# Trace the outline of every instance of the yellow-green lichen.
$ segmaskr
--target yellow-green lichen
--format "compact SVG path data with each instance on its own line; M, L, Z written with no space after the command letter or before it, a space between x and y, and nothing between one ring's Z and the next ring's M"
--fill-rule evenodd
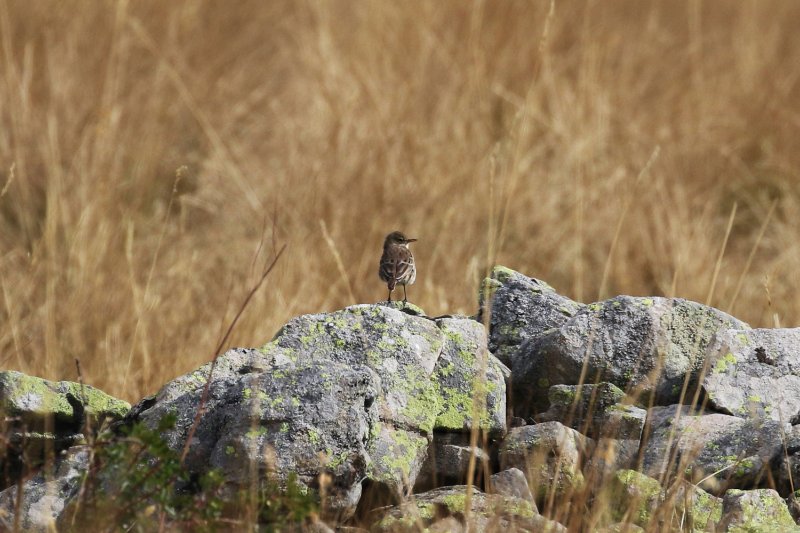
M719 358L716 362L712 372L715 373L720 373L728 371L728 365L734 365L738 362L736 358L732 352L727 352L724 356Z
M501 283L505 283L512 277L517 273L513 270L504 266L498 265L493 268L491 273L491 277Z
M380 455L377 475L384 480L397 480L408 479L412 468L417 459L419 453L427 444L427 439L420 437L412 437L410 432L386 427L388 444L386 452Z
M450 512L455 513L463 513L465 509L466 498L466 494L462 493L458 494L450 494L445 496L441 498L442 503L448 508Z

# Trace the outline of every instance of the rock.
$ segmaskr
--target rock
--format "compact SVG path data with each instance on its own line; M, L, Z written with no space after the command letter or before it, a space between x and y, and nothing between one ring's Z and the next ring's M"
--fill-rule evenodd
M791 493L785 500L786 504L793 519L796 523L800 524L800 490Z
M752 416L765 417L778 421L796 423L800 422L800 343L800 328L788 329L730 329L719 332L708 349L708 369L703 382L703 388L713 408L725 413L742 417Z
M370 446L385 446L384 455L395 454L398 467L403 459L409 460L401 466L413 469L419 448L423 449L428 440L420 436L413 440L413 432L397 431L389 424L380 424L377 398L381 382L370 367L322 360L314 362L300 361L267 371L258 369L286 353L277 351L267 355L255 350L231 350L220 357L210 389L205 411L192 439L185 465L190 471L201 474L212 468L219 468L229 483L245 487L252 475L252 465L259 465L259 472L273 471L283 483L289 472L295 472L302 483L313 487L320 472L331 474L332 480L328 492L331 513L347 516L353 512L361 494L361 481L367 474L371 459ZM151 407L139 413L138 420L154 427L169 412L177 415L176 426L162 435L173 450L182 450L193 422L208 370L208 366L178 378L162 389Z
M524 340L538 337L548 330L559 327L576 314L582 305L556 293L554 289L544 282L524 275L502 266L495 266L488 278L484 279L479 296L480 306L479 321L488 307L490 312L489 331L489 349L504 365L511 365L512 357Z
M613 519L619 521L631 521L640 526L647 527L656 511L663 500L663 489L657 480L632 470L619 470L611 479L610 490L611 494L610 499Z
M466 486L453 486L441 488L415 495L413 501L392 508L372 527L373 531L381 532L396 531L422 531L430 525L440 523L448 518L455 518L463 528L466 512ZM565 527L538 514L529 502L522 499L494 494L486 494L472 488L469 509L469 531L485 532L506 529L554 533L566 533ZM449 521L437 526L438 531L446 524L454 527L455 522Z
M640 440L624 439L616 439L603 437L597 440L592 455L588 458L584 471L590 473L590 483L598 480L602 483L620 469L632 469L636 467L640 445Z
M771 472L775 483L769 487L773 488L783 495L791 495L795 487L796 480L800 479L800 425L795 425L786 431L782 440L783 449L776 455L771 466Z
M35 468L43 464L47 457L67 449L83 439L87 417L94 428L104 419L120 419L131 409L128 403L114 398L91 386L66 381L54 382L14 371L1 371L0 376L0 418L3 422L4 445L0 459L0 490L15 482L25 469Z
M581 385L553 385L547 393L551 408L536 417L537 422L558 421L592 438L611 437L619 439L636 440L640 439L646 416L646 410L634 406L622 404L625 394L621 389L610 383Z
M741 532L755 531L798 532L800 528L794 522L785 504L776 491L770 489L748 490L739 490L733 489L726 492L723 501L723 509L718 531Z
M511 362L514 379L513 404L516 416L529 416L545 408L545 392L554 384L579 384L582 379L586 382L611 382L636 397L653 394L655 403L661 405L675 403L679 400L686 375L694 379L703 365L706 349L717 331L732 328L747 329L746 324L716 309L682 299L620 296L583 307L571 318L557 329L525 341Z
M477 485L484 468L484 464L490 464L490 457L488 453L479 447L473 449L469 445L469 435L459 435L437 434L431 444L427 457L417 478L414 488L415 492L427 490L438 487L457 484L466 482L471 454L475 455L474 479Z
M616 472L603 483L595 486L603 488L595 495L594 508L602 511L608 508L609 514L604 519L616 521L620 527L634 524L650 531L714 531L722 511L722 498L717 498L686 482L678 482L665 491L657 480L633 470L623 469ZM608 526L602 531L615 531Z
M202 473L209 468L220 468L228 481L244 483L253 464L265 465L281 477L294 470L300 481L313 488L321 471L333 479L327 495L332 515L347 517L354 513L364 479L385 485L398 496L410 491L421 468L434 430L468 432L472 426L471 396L485 389L488 408L479 419L488 433L500 435L505 431L505 384L498 363L485 351L486 339L480 323L464 318L429 319L396 309L399 304L387 305L356 305L333 313L299 316L285 325L272 341L258 350L233 350L219 357L204 415L191 443L187 465L193 472ZM136 418L153 425L167 412L178 413L176 428L165 436L173 449L182 449L192 423L208 371L208 365L166 384L155 398L136 408ZM480 359L487 361L485 386L478 381ZM464 398L470 396L468 411Z
M524 472L517 468L510 468L492 475L490 479L490 485L492 488L492 492L501 495L514 497L530 501L536 511L536 506L526 478Z
M675 509L671 516L673 529L683 529L698 531L714 531L721 518L723 506L722 498L716 497L688 482L682 481L673 487L667 497L667 502L662 505L669 509Z
M486 430L491 437L502 436L506 430L506 391L502 365L495 357L488 353L486 333L482 324L471 319L463 318L446 318L436 320L436 324L445 337L443 348L434 368L434 380L438 384L441 403L434 424L435 431L469 432L472 427L474 415L480 422L480 427ZM485 385L476 379L482 365L485 366ZM475 397L481 400L474 406Z
M652 432L643 446L643 472L658 479L664 479L678 471L686 472L691 481L698 482L702 480L701 487L714 494L720 494L729 488L751 487L757 485L762 479L770 464L783 450L780 424L770 420L762 421L740 418L718 413L698 415L692 413L688 406L653 407L647 415Z
M501 469L517 468L525 472L530 485L534 488L534 495L540 503L552 489L559 496L568 495L583 488L584 478L581 469L583 458L587 456L594 443L576 431L557 422L547 422L540 424L511 429L500 448L499 457Z
M23 489L20 508L19 524L20 530L34 532L48 532L57 530L58 521L66 505L77 494L89 464L89 449L85 446L75 446L60 455L53 471L46 472L42 471L23 483ZM14 485L0 492L0 530L13 532L14 528L18 485Z
M130 404L115 398L91 386L67 381L54 382L31 376L15 371L1 371L0 376L0 414L4 417L17 417L28 431L59 431L63 428L75 432L80 431L84 412L97 418L122 418L130 408Z

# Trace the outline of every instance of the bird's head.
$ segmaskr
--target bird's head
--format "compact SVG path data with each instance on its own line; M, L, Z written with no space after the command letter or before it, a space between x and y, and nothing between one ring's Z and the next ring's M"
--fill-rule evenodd
M416 239L407 238L402 232L398 231L394 231L386 236L384 243L384 247L395 245L407 245L418 240Z

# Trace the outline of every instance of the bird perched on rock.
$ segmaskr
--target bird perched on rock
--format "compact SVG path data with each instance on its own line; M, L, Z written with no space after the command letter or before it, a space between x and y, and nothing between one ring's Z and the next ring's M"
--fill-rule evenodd
M387 301L391 302L392 293L398 283L404 288L404 296L403 303L407 302L406 286L415 283L416 271L414 258L408 245L418 239L409 239L401 231L394 231L386 236L380 261L379 274L380 278L387 283L389 293Z

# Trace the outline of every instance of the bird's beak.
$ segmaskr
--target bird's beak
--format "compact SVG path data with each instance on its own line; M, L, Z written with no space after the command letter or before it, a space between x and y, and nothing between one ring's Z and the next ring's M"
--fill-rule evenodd
M415 238L413 239L406 239L407 244L408 243L415 242L418 240Z

